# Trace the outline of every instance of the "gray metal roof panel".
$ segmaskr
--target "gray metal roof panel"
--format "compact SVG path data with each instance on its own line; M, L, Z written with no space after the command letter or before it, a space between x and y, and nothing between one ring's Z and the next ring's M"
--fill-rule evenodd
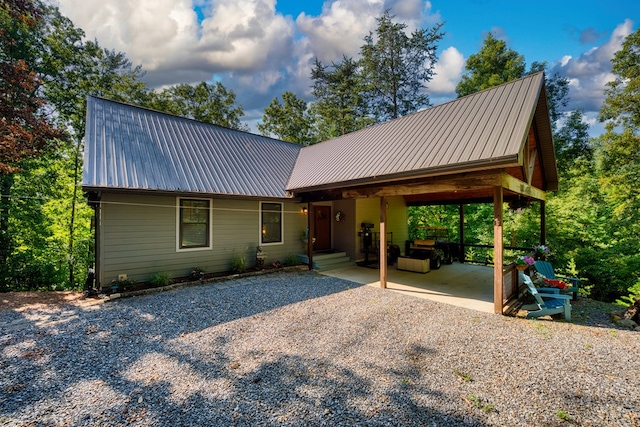
M87 108L87 125L84 157L83 188L113 188L133 190L154 190L176 192L218 194L266 197L286 197L285 187L302 146L252 134L203 123L129 105L89 96Z
M303 148L287 186L288 190L295 190L410 173L427 173L431 170L463 170L471 164L488 163L509 158L517 160L538 103L539 92L544 90L544 73L538 73L521 79L406 116L321 143Z

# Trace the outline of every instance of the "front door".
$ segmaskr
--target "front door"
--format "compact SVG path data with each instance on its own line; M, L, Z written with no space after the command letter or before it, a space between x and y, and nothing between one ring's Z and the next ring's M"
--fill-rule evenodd
M317 205L314 207L315 211L315 237L314 250L319 251L331 249L331 206L320 206Z

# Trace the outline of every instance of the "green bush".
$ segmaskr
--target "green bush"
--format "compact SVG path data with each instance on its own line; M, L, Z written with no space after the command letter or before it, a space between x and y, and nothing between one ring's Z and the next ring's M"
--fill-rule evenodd
M300 260L298 259L297 255L293 255L289 256L284 260L283 265L288 266L295 266L300 264Z
M245 271L246 269L246 256L237 255L232 258L231 263L231 271L237 273L241 273Z
M167 272L159 272L155 274L154 274L150 281L152 285L159 286L165 286L170 284L171 282L171 275Z

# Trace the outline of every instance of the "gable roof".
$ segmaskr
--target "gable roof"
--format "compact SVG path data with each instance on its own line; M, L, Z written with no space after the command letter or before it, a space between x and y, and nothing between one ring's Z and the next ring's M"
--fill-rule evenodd
M384 181L517 166L522 166L523 152L532 122L540 140L546 191L557 189L558 179L544 84L544 75L542 72L434 107L314 145L302 149L286 189L295 193L321 189L340 188Z
M300 150L301 146L240 131L224 128L121 103L89 96L87 106L83 182L84 190L116 189L268 197L285 198L285 188Z

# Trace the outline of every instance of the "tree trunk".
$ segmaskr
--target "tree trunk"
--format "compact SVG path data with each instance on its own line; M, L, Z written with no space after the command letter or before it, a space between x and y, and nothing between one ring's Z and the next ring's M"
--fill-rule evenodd
M0 291L7 291L9 282L9 271L8 264L12 249L12 240L9 234L9 219L11 203L11 191L14 181L14 176L11 174L0 174Z
M73 192L69 226L68 258L69 278L69 286L74 287L74 241L75 219L78 185L79 165L80 145L82 140L78 140L75 153L73 183L74 187Z

